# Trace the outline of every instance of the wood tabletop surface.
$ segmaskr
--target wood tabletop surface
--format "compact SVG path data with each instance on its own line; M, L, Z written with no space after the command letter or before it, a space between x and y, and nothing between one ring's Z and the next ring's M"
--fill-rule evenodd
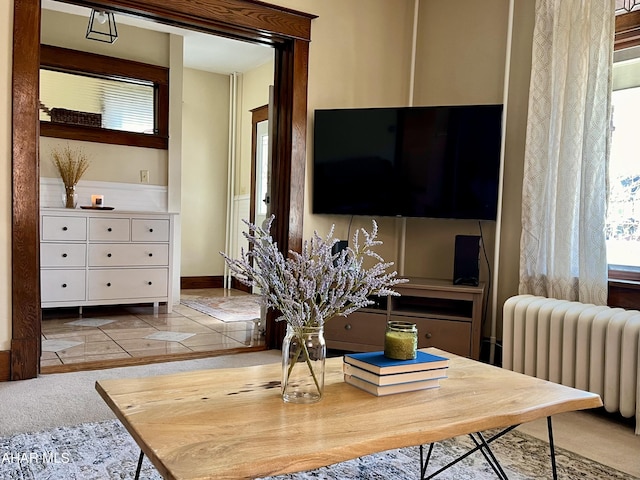
M426 444L473 432L523 423L562 412L600 407L602 403L599 396L453 355L434 348L429 348L424 350L450 358L448 378L441 380L441 388L377 397L344 383L342 372L342 357L327 359L324 396L320 402L313 404L292 404L283 402L280 395L281 365L275 364L251 367L205 370L133 379L100 380L95 387L165 479L246 479L307 470L394 448Z

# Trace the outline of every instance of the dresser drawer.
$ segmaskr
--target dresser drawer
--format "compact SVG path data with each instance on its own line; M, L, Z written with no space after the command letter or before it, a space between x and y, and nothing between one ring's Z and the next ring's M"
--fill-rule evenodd
M119 270L101 269L89 271L88 290L89 301L102 300L125 299L137 299L166 297L168 292L168 269L123 269Z
M85 270L41 270L41 302L48 302L84 301L85 297Z
M89 241L130 241L130 220L127 218L89 218Z
M346 317L334 317L325 323L324 334L326 342L338 342L346 344L359 344L382 349L384 342L384 338L386 327L386 313L373 313L357 311ZM332 348L347 347L346 345L331 345Z
M56 243L40 243L41 261L41 267L84 267L86 264L86 244L74 244L70 243L66 244Z
M418 318L403 316L395 316L391 315L390 320L407 321L416 323L418 331L418 348L435 347L456 354L463 356L470 356L471 348L471 323L466 321L458 321Z
M86 226L86 218L82 217L48 216L42 216L41 235L42 240L49 241L85 241L87 237Z
M142 219L134 218L132 221L132 241L137 242L169 242L169 219Z
M91 244L89 247L89 267L142 266L168 266L169 262L169 248L168 244Z

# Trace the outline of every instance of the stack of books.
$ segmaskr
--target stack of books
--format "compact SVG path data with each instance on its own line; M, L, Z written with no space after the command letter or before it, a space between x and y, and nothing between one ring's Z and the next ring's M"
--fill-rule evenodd
M385 357L383 351L348 354L344 355L343 370L345 382L375 395L380 396L439 387L440 379L446 378L449 361L447 358L431 354L418 350L416 359L410 360L396 360Z

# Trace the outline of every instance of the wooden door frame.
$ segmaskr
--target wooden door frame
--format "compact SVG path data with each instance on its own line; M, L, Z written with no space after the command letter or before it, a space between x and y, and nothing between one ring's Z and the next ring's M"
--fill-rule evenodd
M275 49L274 139L273 158L272 211L277 215L272 234L283 250L300 250L302 241L303 199L306 143L308 59L312 15L253 0L201 0L197 2L185 0L68 0L68 3L132 14L161 22L223 36L270 45ZM40 54L40 0L14 0L12 103L12 294L12 335L10 357L10 379L15 380L34 378L39 374L41 346L41 320L39 266L39 118L38 110ZM272 318L267 326L267 345L271 348L278 347L282 340L283 326L274 326Z

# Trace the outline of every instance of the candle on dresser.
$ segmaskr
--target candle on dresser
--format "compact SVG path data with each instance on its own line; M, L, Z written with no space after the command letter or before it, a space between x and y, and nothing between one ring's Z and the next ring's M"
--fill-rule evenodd
M93 208L94 207L102 207L104 204L104 196L102 195L91 195L91 200Z
M400 360L408 360L416 358L417 344L417 329L416 324L408 322L396 321L389 321L386 328L384 346L384 355L389 358Z

